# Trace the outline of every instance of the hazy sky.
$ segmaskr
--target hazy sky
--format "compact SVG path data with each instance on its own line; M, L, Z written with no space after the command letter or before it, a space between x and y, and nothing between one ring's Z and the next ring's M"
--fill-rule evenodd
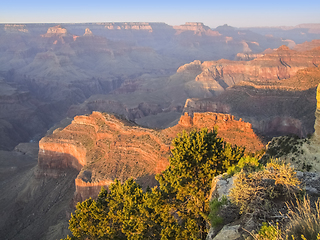
M178 25L188 22L201 22L211 27L216 27L220 25L226 24L237 27L266 26L293 26L302 23L320 23L320 0L253 0L212 0L208 1L195 0L175 1L161 0L157 1L133 0L55 0L51 1L43 0L0 0L0 23L26 23L53 22L57 23L72 22L163 22L173 25Z

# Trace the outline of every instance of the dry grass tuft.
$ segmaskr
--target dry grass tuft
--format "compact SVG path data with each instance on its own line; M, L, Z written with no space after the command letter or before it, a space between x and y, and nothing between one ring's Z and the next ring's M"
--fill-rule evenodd
M289 220L287 227L287 235L290 236L289 239L306 239L311 240L316 239L320 239L319 232L320 234L320 199L317 200L314 207L312 207L310 201L308 197L304 197L303 200L297 200L296 205L297 206L293 206L293 204L286 204L289 210L288 214Z
M290 167L290 165L273 160L270 164L269 162L266 167L261 171L250 173L246 173L242 171L238 174L234 183L234 187L231 191L230 195L231 201L240 207L240 213L254 213L267 214L268 210L272 207L272 200L281 198L281 200L286 199L295 195L301 191L300 183L296 176L294 169Z

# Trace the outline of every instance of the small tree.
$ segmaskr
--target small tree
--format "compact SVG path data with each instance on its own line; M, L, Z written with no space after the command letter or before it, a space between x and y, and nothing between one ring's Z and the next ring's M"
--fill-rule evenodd
M160 188L167 196L167 203L171 208L171 212L175 215L180 227L176 231L182 239L205 239L208 231L207 227L210 222L208 219L210 194L211 184L214 177L222 173L226 172L231 165L236 164L243 155L245 149L237 147L233 147L229 144L225 143L222 139L217 137L217 133L215 130L209 132L206 128L199 131L193 131L189 134L184 132L173 140L173 144L172 155L169 160L171 165L161 174L156 177L160 184Z
M244 149L237 147L233 147L217 137L216 131L209 132L206 128L199 131L193 131L189 134L184 133L173 140L172 155L169 160L171 165L161 174L157 176L160 186L143 192L140 186L131 179L122 184L117 180L109 187L109 191L101 190L97 201L89 199L77 205L77 209L69 222L69 229L73 232L73 237L68 239L124 239L135 240L150 239L155 240L159 239L166 240L205 239L208 231L207 227L210 222L208 218L211 183L214 177L226 171L231 165L236 164L243 155Z
M117 180L109 186L109 191L102 189L98 197L97 201L90 199L77 204L77 210L71 216L69 223L69 228L73 234L73 239L126 239L131 240L160 239L161 227L160 222L161 222L159 213L160 209L155 207L157 204L161 204L161 198L158 193L157 189L144 193L140 186L130 178L123 185ZM157 209L156 214L154 209Z

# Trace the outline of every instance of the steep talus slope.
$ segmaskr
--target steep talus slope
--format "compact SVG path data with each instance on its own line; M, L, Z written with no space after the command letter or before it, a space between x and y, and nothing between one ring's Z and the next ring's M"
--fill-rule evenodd
M53 134L43 138L39 144L39 176L59 176L60 171L67 168L77 168L80 172L76 180L76 200L83 200L91 196L96 196L100 190L101 186L107 187L115 178L125 181L129 177L135 178L143 187L155 185L154 175L164 170L168 164L168 159L170 151L170 142L176 135L184 130L189 131L206 127L210 129L217 127L219 136L224 138L225 141L242 146L246 146L248 151L256 151L262 149L263 145L253 131L250 123L235 120L233 116L213 113L195 113L193 119L187 115L182 116L179 123L175 126L164 130L154 130L140 127L130 122L105 113L95 112L88 116L77 116L70 125L63 129L57 129Z

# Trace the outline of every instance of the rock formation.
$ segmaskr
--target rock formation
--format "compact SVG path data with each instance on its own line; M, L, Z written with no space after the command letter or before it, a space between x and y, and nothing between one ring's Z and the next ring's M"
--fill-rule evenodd
M165 169L169 152L169 147L168 143L161 139L156 131L135 127L134 124L107 114L103 114L95 112L89 116L79 116L75 117L71 125L62 130L57 130L51 135L42 139L39 144L39 165L42 170L44 175L52 174L56 174L57 170L69 167L76 168L81 171L76 181L76 187L77 191L76 200L83 200L91 196L97 196L102 186L107 187L116 177L122 181L132 176L145 187L153 184L154 175ZM54 169L56 172L52 173Z
M314 110L316 103L314 96L316 87L320 81L320 68L316 66L298 70L294 76L287 79L277 80L256 81L252 80L246 82L244 81L237 84L222 91L220 95L202 99L196 98L188 99L184 107L184 111L192 115L193 112L204 112L208 111L231 114L246 121L251 123L254 129L266 136L272 137L290 134L294 134L301 137L305 137L314 132ZM301 112L296 110L301 108Z
M318 39L314 39L316 40L313 40L309 42L307 41L301 44L297 44L293 49L293 50L298 51L309 51L315 48L320 47L320 40Z
M249 58L268 48L274 49L285 43L283 39L294 39L298 44L319 37L314 34L309 34L307 28L290 31L276 29L271 35L258 34L248 30L223 26L213 30L200 23L190 23L175 27L162 23L90 23L64 24L60 26L46 24L0 24L0 74L5 80L0 84L4 94L0 93L0 145L2 149L12 149L20 142L36 141L45 134L46 130L65 117L67 112L72 116L85 112L89 114L94 110L113 110L120 106L127 117L147 126L167 127L176 124L181 114L183 106L187 98L192 98L189 103L195 102L195 98L211 97L215 95L214 87L225 86L222 80L212 83L209 73L206 77L208 81L195 81L196 76L209 67L200 62L223 58L231 60L239 53L245 52ZM57 229L61 229L61 224L49 222L53 219L63 219L65 215L64 207L71 201L63 198L71 191L71 198L74 191L67 182L71 175L61 175L60 170L66 167L81 169L77 186L80 198L96 194L101 188L94 181L86 180L99 175L89 169L90 163L82 166L71 153L85 151L83 147L75 144L68 151L64 145L55 144L51 149L62 150L61 154L49 150L45 153L58 161L42 161L37 180L41 186L37 191L37 198L34 198L35 188L33 183L26 189L21 187L28 183L17 173L13 181L3 178L3 186L8 190L4 195L12 197L9 208L15 208L14 213L3 208L10 220L0 231L6 229L8 234L0 234L6 238L11 238L17 234L22 237L27 233L30 238L43 239L59 239L67 234L49 238L44 236L44 231L50 234ZM287 111L289 105L294 106L304 118L297 121L274 121L272 127L280 123L283 128L287 122L291 124L290 129L300 125L305 128L305 119L312 119L314 113L309 117L309 109L312 105L308 100L310 94L306 94L306 98L300 98L278 107L278 97L270 95L269 99L274 98L272 102L265 98L259 100L262 95L254 95L247 86L241 97L235 89L224 99L226 103L217 101L212 106L208 104L198 111L212 108L223 113L235 115L235 119L253 120L252 126L266 126L263 122L267 117L262 113L259 118L242 117L238 112L248 113L248 107L254 116L257 111L254 102L263 107L264 112L269 112L268 108L279 110L279 114ZM178 67L195 59L202 59L195 68L173 74ZM185 126L177 125L177 129L191 128L197 127L191 113L191 118L186 118L189 125ZM83 36L87 27L95 34L91 37ZM306 72L299 74L301 87L306 85L303 76ZM214 121L231 124L238 121L218 119ZM12 163L12 158L7 154L2 163ZM60 178L41 178L41 174L60 176ZM242 97L248 93L253 96L245 102ZM1 169L9 169L5 176L9 176L12 170L1 165ZM236 106L229 103L227 98L240 104ZM101 176L101 185L107 184L105 179ZM290 32L290 37L278 35L283 34ZM45 223L45 227L38 227L40 223ZM173 129L166 133L174 135ZM63 199L60 206L54 205ZM291 111L292 119L297 118ZM96 139L89 136L85 140ZM92 152L85 152L90 157ZM78 106L79 102L87 104ZM76 176L79 170L74 170ZM287 98L285 94L281 99ZM269 103L264 105L260 102Z
M227 87L233 86L241 81L264 81L286 79L295 75L298 70L309 67L317 67L320 62L320 49L318 48L308 51L300 52L294 51L285 46L281 46L276 50L271 53L262 55L250 61L233 61L225 60L200 62L196 61L192 63L193 68L202 69L202 72L196 77L196 81L212 82L216 82L217 84L215 91L220 92ZM182 67L177 70L183 69L185 67Z
M47 33L42 36L44 37L61 36L66 36L67 34L67 29L61 26L62 25L56 25L58 26L50 27L47 31Z
M317 88L317 92L316 96L317 102L315 114L315 118L316 116L314 127L315 131L313 135L313 140L320 144L320 83Z
M92 31L88 28L86 28L85 31L84 36L93 36L93 35Z
M285 205L285 201L277 199L275 205L273 202L273 207L269 209L268 213L265 218L261 218L257 219L255 214L239 214L239 209L231 204L227 204L221 208L218 214L223 220L222 225L214 227L211 227L207 236L206 240L226 240L247 239L249 233L253 231L256 232L261 228L262 221L266 221L266 218L274 219L278 219L280 224L286 222L280 220L288 215L288 209ZM319 182L320 174L308 172L296 171L296 175L304 189L309 199L313 202L317 200L320 192L320 187ZM234 181L238 176L228 177L226 174L217 176L213 180L210 195L212 199L216 198L220 200L224 197L229 198L230 190L235 187Z
M315 172L320 172L320 154L319 150L320 140L319 136L320 134L320 123L319 125L320 117L320 85L319 83L316 93L316 99L317 99L315 112L314 133L306 138L301 139L296 137L284 136L276 137L271 140L268 144L266 154L271 157L278 158L289 162L293 164L297 169Z
M177 32L176 34L180 34L185 31L191 31L195 33L193 34L199 35L206 34L204 35L213 36L221 36L221 35L218 31L214 31L207 26L206 27L203 23L197 22L188 22L183 25L175 26L173 28L178 31Z
M143 187L155 185L154 175L164 170L168 164L168 159L170 151L170 142L176 135L184 130L189 131L206 127L209 129L218 128L218 135L228 142L242 146L246 146L248 151L255 151L264 147L259 138L254 134L250 123L235 120L233 116L229 115L213 113L194 113L193 118L186 114L181 117L179 124L170 128L158 131L139 127L128 121L119 119L114 116L98 112L94 112L88 116L76 116L70 125L63 129L56 129L53 134L43 138L39 143L39 151L38 164L41 171L37 174L42 175L57 177L60 171L66 168L75 168L80 172L76 180L76 200L83 200L89 197L96 197L102 186L107 187L116 178L124 181L130 177L134 177Z

